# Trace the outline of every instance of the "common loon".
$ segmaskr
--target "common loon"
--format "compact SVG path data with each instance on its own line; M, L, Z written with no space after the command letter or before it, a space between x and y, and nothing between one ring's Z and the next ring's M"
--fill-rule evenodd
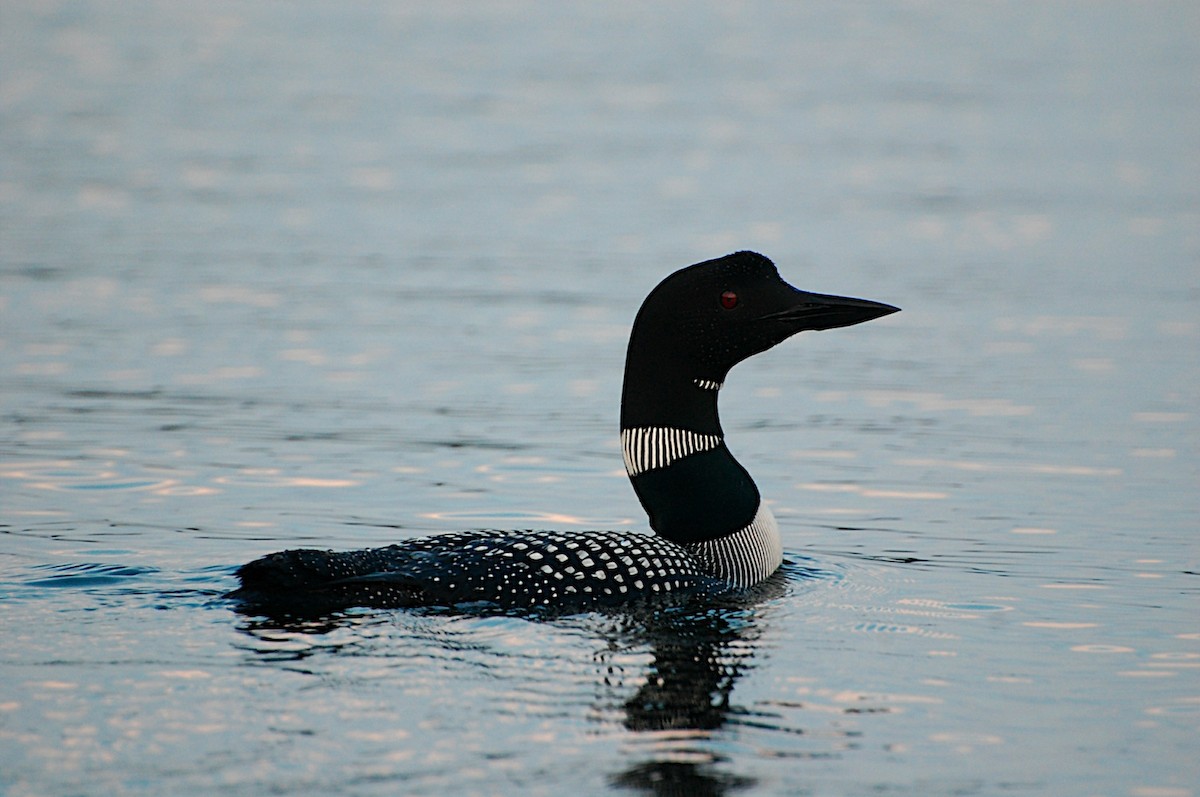
M627 351L621 407L620 436L625 468L656 535L608 531L580 532L478 530L422 537L381 548L339 552L307 549L288 550L264 556L237 569L242 586L230 596L251 604L279 606L378 607L456 606L476 603L501 609L545 608L576 611L614 606L657 595L718 596L750 587L769 577L783 562L778 525L747 471L727 449L718 416L717 397L729 370L738 362L770 348L798 332L848 326L896 312L898 308L878 302L799 291L781 279L773 262L758 253L743 251L686 267L665 278L646 298L635 318Z

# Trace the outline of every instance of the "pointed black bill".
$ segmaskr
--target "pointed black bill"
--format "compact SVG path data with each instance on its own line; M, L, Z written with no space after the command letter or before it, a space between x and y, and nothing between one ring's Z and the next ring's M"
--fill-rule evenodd
M883 303L862 299L812 293L797 290L794 303L788 308L762 316L760 320L782 322L791 326L793 332L830 329L858 324L898 312L900 308Z

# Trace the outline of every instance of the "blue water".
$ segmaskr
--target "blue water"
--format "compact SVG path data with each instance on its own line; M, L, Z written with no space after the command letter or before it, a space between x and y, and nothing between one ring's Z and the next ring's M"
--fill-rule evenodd
M1193 797L1200 793L1200 542L1200 12L1194 3L726 3L674 5L245 3L7 2L0 15L0 793L7 795L513 794L1110 795ZM615 433L625 339L641 297L674 268L744 247L765 252L794 285L896 303L904 312L852 329L800 336L734 370L721 396L725 432L779 517L789 564L755 602L682 611L542 620L367 610L293 623L237 614L222 598L237 564L285 546L357 547L458 528L646 528L624 475Z

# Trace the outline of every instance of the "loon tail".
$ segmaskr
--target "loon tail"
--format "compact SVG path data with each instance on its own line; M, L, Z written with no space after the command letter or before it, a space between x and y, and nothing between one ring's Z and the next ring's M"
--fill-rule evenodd
M421 580L415 573L406 572L390 547L368 550L337 551L306 549L287 550L270 554L241 566L236 573L242 585L226 596L250 605L294 604L346 606L365 602L375 606L406 607L424 604ZM420 558L420 553L411 553L403 559Z

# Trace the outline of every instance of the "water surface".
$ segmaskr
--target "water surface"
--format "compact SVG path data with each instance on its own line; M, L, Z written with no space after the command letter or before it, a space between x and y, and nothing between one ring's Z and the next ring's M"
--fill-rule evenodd
M555 4L269 5L229 1L190 8L168 3L7 3L0 18L0 790L7 794L963 794L1195 796L1200 715L1197 522L1200 517L1200 147L1200 18L1193 4L731 4L613 8ZM674 268L741 248L763 250L795 285L896 303L905 312L861 327L800 336L734 370L721 398L725 431L779 518L790 564L754 602L685 611L550 619L365 611L294 621L239 615L222 599L237 564L284 546L357 547L462 527L646 528L622 470L615 430L625 338L641 297Z

